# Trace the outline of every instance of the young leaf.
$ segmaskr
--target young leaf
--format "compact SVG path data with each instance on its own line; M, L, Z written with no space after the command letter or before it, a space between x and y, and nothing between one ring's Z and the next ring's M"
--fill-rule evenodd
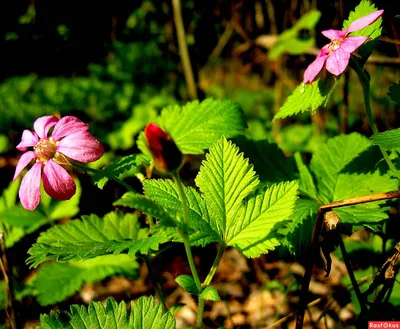
M207 286L201 293L199 296L206 300L215 301L220 301L220 298L217 289L212 286Z
M175 106L164 109L161 114L159 121L161 128L166 130L172 137L182 152L186 154L202 154L204 150L208 148L218 139L223 135L228 138L236 135L247 127L244 119L243 114L238 105L227 100L222 100L206 99L200 103L197 101L188 102L184 107Z
M106 255L83 261L73 261L66 263L49 263L39 269L34 284L34 288L37 293L37 299L40 305L48 305L63 301L66 298L72 296L75 292L79 291L84 283L91 283L102 280L107 277L114 275L133 276L137 276L136 271L140 265L128 255Z
M298 184L294 181L290 182L275 184L268 188L260 188L246 198L244 205L238 212L234 221L229 222L226 228L226 239L227 245L234 246L247 257L256 257L273 249L280 244L278 230L283 225L283 221L290 218L293 212L297 195Z
M310 84L306 84L302 83L293 91L292 95L289 96L284 104L277 113L274 117L274 120L283 118L297 114L303 112L310 110L314 112L321 106L326 106L334 90L338 84L340 79L335 79L332 83L328 85L320 79L319 79Z
M149 237L141 230L137 217L132 214L127 214L123 215L113 212L108 214L102 219L95 215L87 216L83 216L81 220L74 220L69 222L65 225L56 225L40 235L37 241L29 250L30 257L28 258L27 263L34 267L48 260L54 259L64 261L76 259L87 259L102 255L114 253L118 253L129 248L130 254L133 256L138 252L145 254L152 250L157 250L159 245L167 241L166 235L161 232Z
M312 199L317 200L318 200L317 190L312 176L308 168L303 162L301 156L301 154L297 152L295 155L295 159L299 172L299 190L303 195L307 196Z
M194 280L192 276L190 275L181 275L177 277L176 277L175 281L186 291L189 292L189 293L197 296L199 293Z
M175 329L175 320L169 312L164 313L162 307L161 303L155 304L154 297L140 297L137 302L131 302L129 311L124 301L118 303L112 299L107 299L105 306L100 302L91 302L87 308L83 306L75 305L71 305L71 312L55 313L51 313L50 316L42 315L40 319L41 325L36 329L84 329L88 328L93 329L128 329L132 328L139 329L158 328L171 329Z
M376 144L386 149L392 149L399 148L400 146L400 128L396 129L390 130L388 130L384 132L374 135L370 137L373 141ZM400 93L400 88L399 91Z
M247 159L244 159L243 154L239 154L239 149L224 137L211 146L209 154L206 155L206 159L202 164L199 173L196 178L196 184L199 188L206 203L210 219L210 223L214 231L218 233L221 239L225 240L230 228L237 220L237 211L242 205L243 199L257 187L259 181Z
M190 187L184 187L185 194L188 202L189 214L188 228L191 244L196 246L199 245L203 246L209 243L216 242L220 242L220 238L217 233L212 228L209 223L209 217L205 202L194 188ZM162 205L172 217L181 219L183 218L182 207L182 203L180 199L177 186L173 181L169 180L152 179L150 180L145 180L143 184L145 195L158 204ZM180 241L179 235L174 239Z
M95 174L93 178L94 183L101 189L103 188L106 183L109 179L117 178L126 171L139 166L142 164L150 164L151 158L145 155L139 154L131 154L133 155L126 156L115 161L114 162Z

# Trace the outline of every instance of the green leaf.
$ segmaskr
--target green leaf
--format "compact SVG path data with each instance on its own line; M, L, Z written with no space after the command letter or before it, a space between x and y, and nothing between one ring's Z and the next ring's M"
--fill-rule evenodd
M54 220L66 218L75 216L79 211L79 204L82 191L81 185L79 180L75 179L76 188L76 192L73 197L69 200L63 201L59 201L52 198L49 209L49 219L54 221ZM43 193L42 196L43 199Z
M94 183L101 189L102 189L108 180L116 178L125 172L133 168L136 168L142 164L148 165L152 159L147 156L140 154L133 154L128 156L121 158L115 161L114 162L95 174L93 178Z
M9 148L9 140L7 136L2 134L0 134L0 154L3 153L7 152L7 151Z
M295 164L292 158L286 157L283 152L278 146L278 145L267 140L261 140L255 141L245 137L240 136L240 137L234 139L235 144L242 150L244 150L245 157L251 159L251 161L254 165L254 168L258 175L260 180L265 183L277 183L277 182L293 180L296 178L295 171Z
M343 22L343 29L345 29L352 23L356 20L374 12L378 10L373 3L368 0L362 0L356 7L354 11L350 12L348 19ZM368 37L372 39L376 39L381 35L381 31L382 17L381 17L373 23L367 26L362 29L350 33L351 36L361 36Z
M386 149L392 149L399 148L400 146L400 128L396 129L390 130L371 136L370 139L372 139L374 143ZM400 93L400 88L399 91Z
M294 157L299 171L299 189L300 193L312 199L317 200L318 200L317 190L312 176L307 166L303 163L302 159L301 154L297 152Z
M391 100L399 105L400 105L400 83L393 83L389 88L388 94Z
M11 181L7 188L3 190L3 192L0 198L0 212L4 211L6 209L13 207L16 203L16 199L18 192L20 184L21 178L18 178L15 182Z
M239 107L239 105L227 100L220 100L206 99L200 103L197 101L188 102L184 107L175 106L169 107L163 110L159 121L160 126L170 134L182 152L186 154L201 154L223 135L228 138L235 136L246 128L246 124L244 120L243 114Z
M197 296L199 293L198 288L197 290L196 284L193 277L190 275L181 275L177 277L176 277L175 281L186 291L189 292L189 293Z
M168 226L178 226L180 225L179 221L168 213L165 208L146 197L140 194L131 192L127 192L118 200L113 203L113 205L122 206L138 210L148 215L158 219L163 222L163 225Z
M239 154L239 149L234 145L223 137L211 146L209 153L206 155L206 159L202 164L195 181L201 192L206 204L210 218L210 223L214 231L219 234L221 240L225 240L230 229L237 221L237 213L245 197L257 187L259 181L247 159L244 159L243 154Z
M28 258L27 263L34 267L48 260L54 259L64 261L78 259L87 259L102 255L122 252L120 251L129 249L129 254L133 256L138 252L145 254L152 250L158 250L158 245L165 242L169 239L161 231L149 238L146 230L140 229L140 224L136 216L132 214L127 214L123 215L116 212L108 213L103 219L95 215L83 216L81 220L74 220L69 222L65 225L56 225L40 235L37 241L29 250L30 257Z
M321 15L319 11L315 10L311 10L302 16L293 27L284 31L279 37L271 49L268 55L269 59L274 60L281 56L283 53L296 54L302 54L307 50L314 45L314 40L311 38L307 39L303 39L299 36L300 30L309 30L313 29L318 22Z
M292 220L288 226L279 232L284 236L282 243L283 250L287 250L291 254L299 256L304 255L310 244L316 216L318 209L320 205L312 200L303 199L299 199L296 204L293 214L291 217Z
M37 299L40 305L48 305L63 301L66 298L72 296L75 292L79 291L84 283L91 283L102 280L113 275L119 275L131 277L133 276L137 277L137 270L139 266L137 262L127 255L106 255L83 261L73 261L66 263L49 263L42 267L38 270L36 279L34 282L34 287L37 292Z
M83 306L76 305L72 305L70 313L64 312L60 314L52 312L50 316L42 315L40 319L41 325L36 329L129 329L133 328L138 329L158 328L171 329L175 329L175 320L169 312L164 313L161 303L155 304L154 297L140 297L137 302L131 302L129 311L124 301L118 303L112 299L108 299L105 305L100 302L91 302L87 308Z
M334 90L337 86L339 82L339 79L334 79L334 81L328 83L319 79L310 84L306 84L302 83L293 91L292 95L289 96L284 104L277 113L274 117L274 120L294 115L303 112L310 110L314 112L321 106L326 106Z
M217 289L212 286L206 286L199 296L206 300L215 301L220 301L220 297L218 293Z
M184 187L184 191L188 202L189 211L188 230L191 244L195 246L201 245L202 246L214 242L220 242L220 238L217 232L213 230L213 229L209 223L210 221L205 202L194 188L190 187ZM143 181L144 192L146 196L158 204L163 206L172 218L179 218L181 223L183 218L182 203L180 199L178 189L175 183L170 180L152 179ZM177 233L175 240L180 241L181 239Z
M341 135L328 140L328 142L322 146L318 152L314 153L310 163L310 167L316 177L318 192L321 201L327 203L341 199L335 199L334 194L336 190L336 186L340 172L360 154L371 146L371 142L365 137L357 133L353 133L348 135ZM352 185L351 181L348 185Z
M247 257L256 257L273 249L280 244L280 236L278 231L285 223L283 221L289 219L293 212L297 195L298 184L294 181L271 185L273 186L267 188L259 188L246 199L244 204L235 216L235 220L230 222L226 229L227 230L226 239L227 245L235 247Z

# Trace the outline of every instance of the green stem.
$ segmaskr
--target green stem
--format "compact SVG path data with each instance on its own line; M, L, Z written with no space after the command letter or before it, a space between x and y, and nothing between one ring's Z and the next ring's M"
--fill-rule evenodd
M370 100L370 78L362 67L353 59L352 63L355 70L359 78L363 91L364 101L366 110L367 118L372 129L373 135L379 134L377 127L373 118ZM380 146L379 147L382 154L391 171L400 179L400 172L396 168L389 156L386 150Z
M101 170L96 169L83 165L79 163L74 162L73 165L75 167L86 172L91 172L96 173L100 171ZM129 191L136 193L137 193L137 191L133 189L130 185L126 183L122 180L117 177L112 176L111 179L123 186Z
M202 285L203 287L207 287L211 282L215 274L221 260L223 254L226 248L226 246L225 244L221 244L219 247L219 249L215 259L209 272L207 276Z
M183 218L183 230L179 230L179 234L181 235L191 272L197 288L199 295L203 289L196 269L189 239L187 232L187 227L189 220L189 211L188 202L184 190L182 182L179 176L178 172L174 172L172 175L176 183L178 189L178 193L182 202ZM199 296L198 301L198 309L196 321L196 328L198 329L202 328L203 317L204 309L204 299Z

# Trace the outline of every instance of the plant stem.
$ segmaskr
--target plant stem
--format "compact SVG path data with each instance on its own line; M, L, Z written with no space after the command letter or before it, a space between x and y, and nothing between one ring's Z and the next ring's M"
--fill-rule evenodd
M182 15L181 6L180 0L172 0L173 11L174 15L174 21L176 29L179 51L183 68L185 78L188 90L189 97L193 100L198 98L196 86L193 72L190 60L188 48L185 33Z
M366 312L367 310L364 300L353 271L344 243L340 232L337 232L338 235L340 248L343 256L343 259L345 263L354 291L356 295L362 312Z
M372 131L374 136L379 133L375 122L373 118L370 100L370 79L365 70L361 67L358 64L354 59L352 63L355 70L359 78L362 87L367 117ZM400 178L400 172L396 168L389 156L387 152L383 147L379 146L382 154L388 166L392 172L396 175L399 180Z
M182 202L183 220L183 229L178 231L180 235L181 235L191 272L197 288L199 295L203 290L195 265L194 260L191 249L190 242L187 231L187 227L189 220L189 211L188 202L184 190L182 182L179 175L176 170L172 175L178 188L178 193ZM198 299L198 310L196 320L196 329L202 328L203 315L204 311L204 299L199 296Z
M92 168L88 166L83 165L79 163L74 162L73 165L75 167L86 172L89 172L98 173L100 170ZM133 189L130 185L126 183L122 180L117 177L112 176L114 177L109 178L112 179L116 182L123 186L129 191L136 193L137 193L137 191Z
M226 248L226 246L225 244L221 244L219 247L216 257L208 274L202 285L204 287L209 286L215 274L222 257L223 254Z

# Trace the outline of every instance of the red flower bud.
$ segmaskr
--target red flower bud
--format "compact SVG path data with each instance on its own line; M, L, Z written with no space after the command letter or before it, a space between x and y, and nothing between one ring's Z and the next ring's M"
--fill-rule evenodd
M155 124L151 123L146 126L145 130L145 134L147 139L147 145L149 149L152 154L154 162L156 167L161 170L167 172L171 172L179 168L182 164L183 156L181 152L171 137L159 127Z

